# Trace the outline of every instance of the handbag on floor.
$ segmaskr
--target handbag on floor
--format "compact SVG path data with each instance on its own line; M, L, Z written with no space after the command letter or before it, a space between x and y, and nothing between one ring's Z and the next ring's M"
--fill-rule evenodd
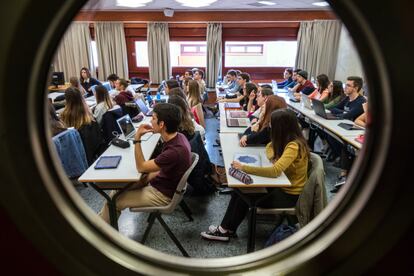
M211 178L217 183L214 183L218 186L225 185L227 185L228 181L227 183L226 171L224 167L216 165L217 164L211 163L212 169Z

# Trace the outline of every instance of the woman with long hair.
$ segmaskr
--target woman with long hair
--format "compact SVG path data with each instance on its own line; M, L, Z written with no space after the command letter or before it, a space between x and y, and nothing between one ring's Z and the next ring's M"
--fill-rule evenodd
M324 103L325 109L329 109L333 107L339 103L345 96L343 88L343 83L340 81L335 80L330 83L328 87L328 91L329 95L323 100L320 100Z
M200 96L200 91L198 82L195 80L189 80L188 87L188 91L187 100L192 113L193 113L195 121L199 124L204 128L205 128L204 114L203 112L201 94Z
M49 118L49 124L51 128L52 136L54 136L66 130L67 129L63 123L59 118L56 113L55 109L52 103L50 102L48 102Z
M187 138L189 140L191 140L194 135L195 129L195 128L189 108L187 103L182 97L175 95L171 95L168 99L168 103L170 103L176 105L180 109L181 113L181 122L178 129L180 133L184 134Z
M80 73L80 83L82 87L83 87L87 94L87 97L92 96L93 94L91 87L95 85L101 85L101 82L92 77L91 78L91 74L88 68L84 67L82 67Z
M266 147L266 156L271 162L273 166L263 167L259 167L244 165L234 160L232 164L233 168L243 171L247 173L267 177L271 177L278 178L283 172L292 184L288 187L284 187L268 189L269 195L259 203L259 207L274 208L287 208L294 207L304 186L307 181L308 161L310 157L309 149L300 129L296 115L293 111L286 109L278 109L271 114L271 142ZM222 222L219 226L211 225L207 231L200 233L202 237L210 240L227 241L232 237L236 237L236 230L243 220L249 210L248 204L236 193L233 191L232 196Z
M93 110L93 114L96 120L99 124L101 124L103 115L109 110L113 108L114 104L107 90L103 85L100 85L95 88L95 94L96 102L97 104Z
M259 122L254 125L249 129L245 131L244 135L241 138L239 144L243 147L253 144L263 144L265 145L270 142L270 124L272 112L279 109L287 108L286 101L281 97L276 95L268 96L264 106L264 115L260 118Z
M316 99L322 101L329 96L328 87L330 83L328 76L325 74L321 74L317 76L317 80L316 78L318 88L313 91L308 97L311 99Z
M60 116L65 126L69 127L73 127L77 129L81 128L84 125L89 125L94 119L92 114L81 93L78 88L71 88L66 89L65 92L66 105L63 111Z

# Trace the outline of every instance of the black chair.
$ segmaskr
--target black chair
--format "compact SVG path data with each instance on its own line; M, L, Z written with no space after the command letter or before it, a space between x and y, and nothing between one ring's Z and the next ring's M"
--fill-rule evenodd
M99 124L94 120L91 124L85 125L78 129L80 135L82 140L86 155L89 166L103 153L106 147L101 130Z
M103 116L102 119L101 127L104 140L106 144L110 144L109 143L113 138L117 136L116 134L121 134L121 131L116 121L117 119L121 118L124 114L122 109L121 108L117 108L117 109L107 111Z
M140 109L136 103L134 102L126 102L125 104L121 105L121 107L125 116L127 114L132 118L133 118L140 113Z

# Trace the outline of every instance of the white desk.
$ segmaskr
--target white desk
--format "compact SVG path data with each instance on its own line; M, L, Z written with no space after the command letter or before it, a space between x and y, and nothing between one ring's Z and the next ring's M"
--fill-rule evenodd
M257 203L267 192L264 188L283 187L291 186L291 183L283 172L278 178L272 178L250 175L253 180L253 184L245 184L229 175L228 171L236 153L241 153L260 154L262 166L270 166L271 164L266 157L265 152L265 147L240 147L238 143L238 135L234 133L228 133L224 134L220 134L220 138L224 162L228 184L229 187L238 188L234 191L249 205L248 224L248 235L247 252L253 252L255 248L256 211L257 207ZM248 193L255 193L249 197Z
M220 121L220 133L243 133L246 129L248 127L229 127L227 126L226 115L224 105L226 103L219 103ZM242 119L245 120L246 120L247 125L250 125L249 119L247 118Z
M48 94L48 98L52 100L52 102L54 102L56 98L57 97L65 94L63 93L65 92L52 92Z
M328 120L316 115L314 111L303 106L301 102L297 103L289 101L288 95L284 95L285 99L289 107L299 112L310 120L312 124L317 126L327 132L333 134L339 138L355 147L355 148L360 149L362 145L354 140L357 136L365 133L365 130L347 130L339 126L340 122L341 123L355 124L351 121L346 119L340 120Z
M116 169L95 169L94 167L99 158L79 177L78 181L88 183L92 187L106 199L108 203L109 212L111 225L116 229L118 229L117 219L116 202L117 198L120 194L128 189L130 185L140 179L141 175L136 168L134 149L136 148L132 145L128 148L124 149L112 145L100 156L118 155L122 156L120 163ZM142 142L141 146L145 160L149 160L160 138L160 134L154 134L147 140ZM119 190L112 198L105 193L104 190ZM148 123L150 119L148 116L143 121L133 125L137 126L144 123Z
M239 141L237 133L220 133L220 139L224 162L228 184L229 187L243 188L266 187L282 187L291 186L290 182L284 173L279 177L273 178L251 175L253 180L253 184L245 184L229 175L228 171L236 153L260 154L261 162L263 167L267 166L271 166L271 164L268 160L265 153L265 147L239 147Z

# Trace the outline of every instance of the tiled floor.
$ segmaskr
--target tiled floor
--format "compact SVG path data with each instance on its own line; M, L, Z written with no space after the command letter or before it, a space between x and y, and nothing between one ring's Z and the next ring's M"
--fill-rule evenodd
M204 240L200 237L200 232L206 230L210 224L219 224L227 207L231 195L217 193L209 196L201 197L185 198L186 202L193 212L194 221L189 222L180 208L171 215L163 217L167 223L188 252L191 257L205 258L226 257L245 254L247 242L247 226L245 220L237 231L239 237L226 243L220 242L212 242ZM123 235L137 241L141 239L147 224L147 214L135 213L124 211L120 217L119 222L119 232ZM145 245L163 252L175 255L182 255L157 221L155 223ZM217 129L219 126L219 121L208 111L206 118L206 148L209 154L211 161L219 165L223 165L223 161L219 151L220 147L214 146L218 137ZM99 211L103 203L103 198L91 188L78 185L77 189L86 202L95 212ZM264 243L272 231L274 226L267 218L263 223L259 223L257 228L256 243L256 250L263 248ZM330 164L325 162L326 178L326 186L329 202L333 197L330 191L335 183L339 170Z

